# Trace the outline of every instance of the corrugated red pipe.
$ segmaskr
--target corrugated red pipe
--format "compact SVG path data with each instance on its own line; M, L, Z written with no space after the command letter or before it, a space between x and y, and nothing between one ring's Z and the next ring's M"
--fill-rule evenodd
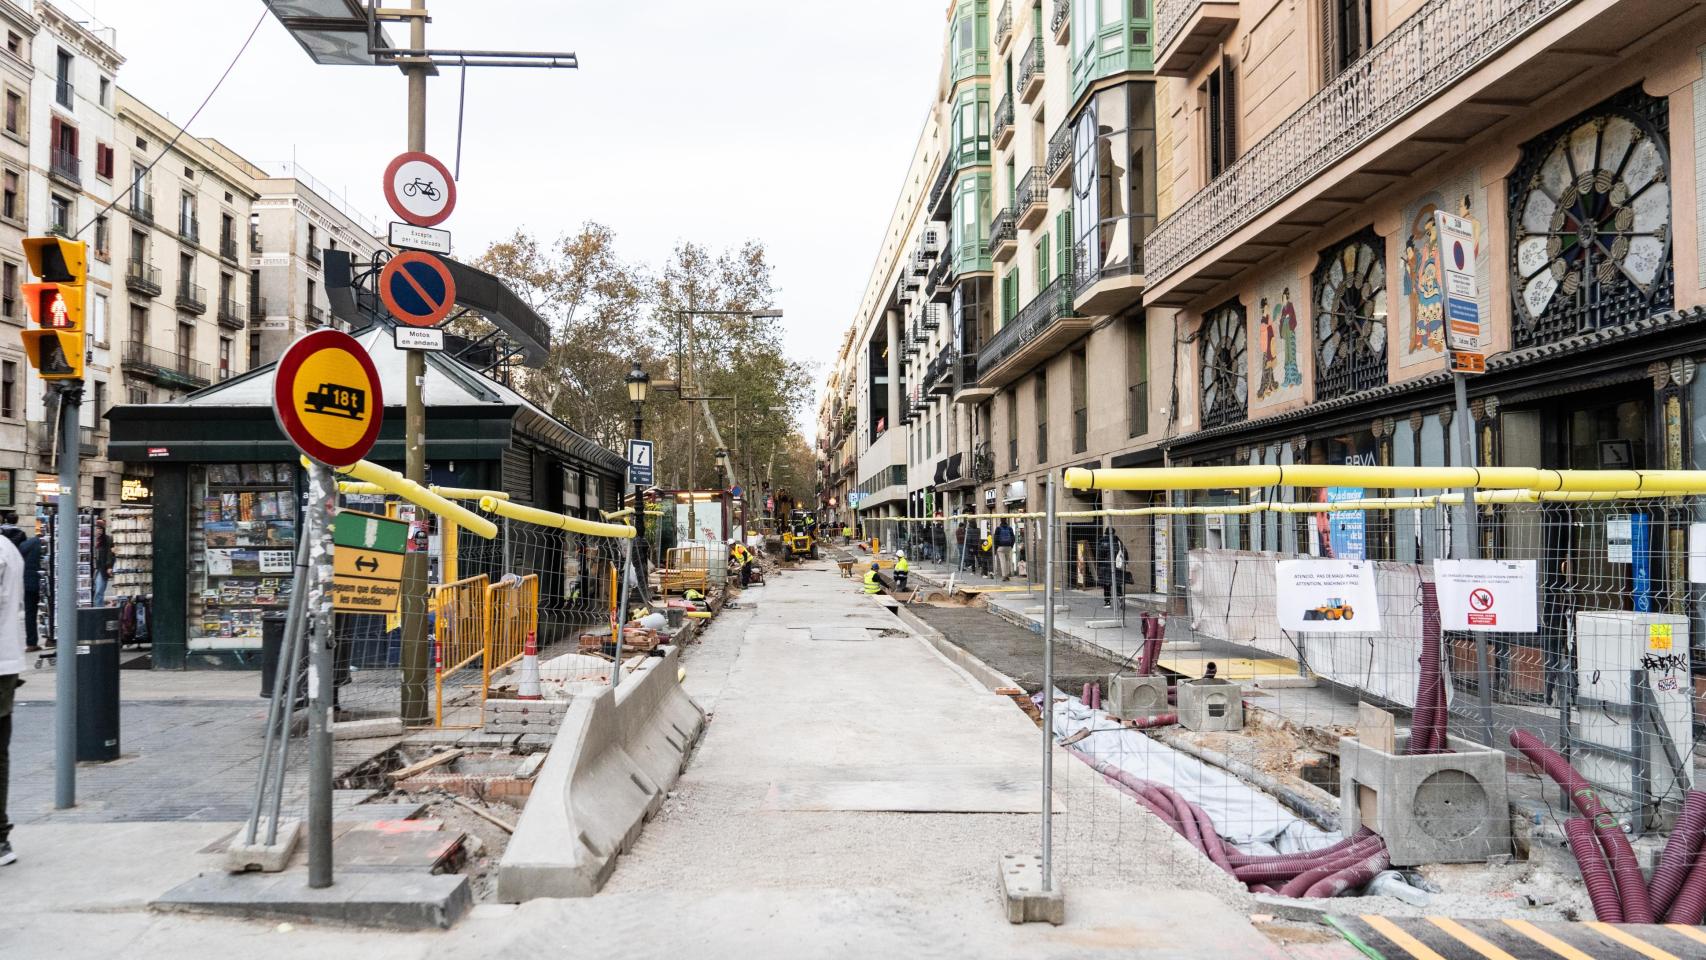
M1367 883L1391 864L1389 854L1382 844L1381 849L1361 862L1347 867L1338 873L1318 882L1304 893L1305 898L1330 898L1338 896L1347 890Z
M1320 849L1301 853L1260 855L1246 854L1232 854L1229 858L1233 866L1239 866L1269 863L1302 858L1313 858L1335 853L1350 846L1358 840L1372 833L1366 826L1361 826L1352 836Z
M1654 919L1644 878L1627 837L1601 802L1592 785L1559 754L1530 732L1521 729L1511 732L1510 742L1532 762L1539 766L1569 794L1578 810L1592 821L1593 831L1610 864L1625 922L1634 923L1653 923Z
M1649 891L1650 904L1655 915L1665 915L1695 863L1706 826L1706 791L1689 791L1668 842L1653 873Z
M1377 851L1384 851L1384 840L1376 836L1362 840L1340 853L1313 863L1309 869L1298 874L1279 888L1281 896L1296 897L1305 896L1307 891L1319 882L1329 878L1348 868L1361 862Z
M1605 862L1591 824L1583 818L1572 818L1565 821L1564 827L1573 853L1579 866L1598 920L1611 923L1623 923L1623 915L1616 888Z
M1353 862L1369 853L1382 843L1381 839L1371 833L1359 833L1353 842L1305 854L1285 855L1272 858L1268 862L1235 866L1232 871L1236 879L1246 882L1271 882L1287 880L1339 861Z
M1178 713L1166 713L1143 716L1124 720L1123 725L1132 729L1146 729L1178 724Z
M1445 711L1441 665L1441 624L1435 584L1425 581L1420 584L1422 601L1422 646L1416 710L1412 713L1410 734L1405 753L1413 755L1440 752L1445 748Z
M1697 856L1694 864L1665 914L1665 922L1692 925L1700 924L1706 914L1706 856Z

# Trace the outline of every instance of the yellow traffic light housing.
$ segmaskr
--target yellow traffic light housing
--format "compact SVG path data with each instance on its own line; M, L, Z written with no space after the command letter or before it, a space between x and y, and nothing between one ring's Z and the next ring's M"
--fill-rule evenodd
M44 380L82 380L85 354L86 247L84 243L56 237L25 238L23 246L32 272L41 282L22 284L22 291L26 307L38 329L24 331L20 335L28 360Z

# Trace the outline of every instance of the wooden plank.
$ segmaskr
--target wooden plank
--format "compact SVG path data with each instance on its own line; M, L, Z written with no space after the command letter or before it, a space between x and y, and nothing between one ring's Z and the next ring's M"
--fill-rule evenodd
M1396 753L1395 720L1391 713L1367 703L1359 703L1357 728L1359 743L1389 753Z
M391 780L398 781L409 778L459 758L465 753L462 748L452 748L387 774Z

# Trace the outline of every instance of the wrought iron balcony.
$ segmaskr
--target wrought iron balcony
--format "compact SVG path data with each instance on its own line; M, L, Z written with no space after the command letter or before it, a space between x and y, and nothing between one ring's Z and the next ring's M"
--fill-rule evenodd
M1018 210L1018 220L1017 225L1019 229L1033 229L1046 219L1049 186L1045 174L1040 170L1034 168L1022 175L1017 184L1016 203Z
M1043 35L1037 33L1021 59L1019 66L1017 87L1021 102L1029 104L1040 94L1044 82L1045 47Z
M1013 18L1010 0L1004 3L996 19L993 40L993 47L998 52L1004 50L1012 35Z
M948 188L957 169L954 149L944 150L941 160L941 165L929 195L927 210L935 219L945 219L945 212L942 208L942 202L948 195Z
M238 245L235 237L230 235L223 235L220 240L219 247L219 255L224 259L234 262L238 260Z
M1054 0L1051 22L1051 29L1057 44L1065 44L1069 41L1071 17L1072 0Z
M127 265L125 282L128 290L149 297L158 296L162 292L161 275L160 270L145 261L133 258Z
M120 363L123 369L144 375L163 385L181 388L198 389L211 384L209 363L194 360L189 356L155 348L143 342L130 341L125 343Z
M1080 311L1101 315L1111 315L1137 301L1146 282L1146 243L1154 227L1155 216L1146 214L1108 219L1100 222L1093 234L1097 245L1093 248L1081 243L1074 247L1072 264L1077 284L1077 306Z
M1152 287L1163 283L1220 242L1250 224L1305 184L1317 183L1322 173L1423 107L1545 21L1574 5L1574 0L1429 0L1259 141L1249 147L1224 173L1186 200L1156 228L1148 244L1148 279ZM1165 0L1158 11L1158 30L1166 47L1166 27L1189 13L1201 0Z
M80 182L80 159L74 151L56 147L50 153L50 172L54 175L73 182Z
M268 314L268 304L265 298L257 297L253 297L249 303L248 316L252 322L264 319Z
M311 305L307 311L307 321L310 326L315 327L323 325L326 320L326 312L324 308Z
M189 243L194 244L199 242L199 222L195 217L185 215L181 213L178 225L178 233L181 239Z
M1014 131L1014 123L1015 111L1011 93L1004 95L997 105L992 120L993 135L996 150L1005 148L1011 141Z
M220 325L235 329L240 329L244 323L242 306L232 298L220 298L217 318Z
M1073 138L1071 126L1068 121L1062 121L1049 140L1045 163L1045 172L1050 186L1063 189L1071 186L1073 159Z
M198 315L205 314L207 307L205 288L181 279L176 291L176 303L178 307L186 312Z
M1015 318L995 333L979 352L979 381L997 388L1017 378L1037 362L1047 357L1088 328L1088 320L1079 316L1073 308L1073 287L1068 277L1058 277L1022 309Z
M317 267L321 266L322 262L322 254L320 249L316 246L310 245L305 254L307 262L311 265Z
M154 205L152 197L146 194L139 194L133 191L129 207L131 217L140 222L150 225L154 223Z
M926 281L926 287L932 300L939 304L951 298L953 288L954 260L952 256L944 256L939 258Z
M55 93L55 101L67 109L74 109L75 86L67 77L61 77L56 80Z
M1017 242L1017 224L1011 209L1003 208L992 221L986 248L991 257L996 260L1003 260L1012 254Z

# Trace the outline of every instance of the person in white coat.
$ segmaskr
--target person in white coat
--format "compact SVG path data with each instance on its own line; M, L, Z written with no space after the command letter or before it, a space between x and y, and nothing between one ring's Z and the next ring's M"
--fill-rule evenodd
M11 825L6 809L9 778L9 753L15 692L25 665L25 649L23 587L23 557L9 539L0 536L0 866L15 862L16 857L9 840Z

